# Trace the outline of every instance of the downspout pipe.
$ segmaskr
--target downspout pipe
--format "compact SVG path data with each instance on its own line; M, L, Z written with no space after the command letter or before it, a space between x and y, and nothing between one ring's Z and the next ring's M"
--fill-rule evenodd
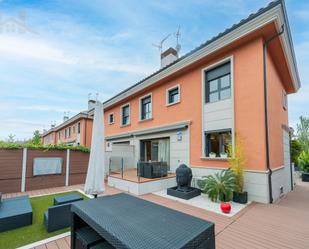
M266 150L266 164L268 171L268 178L269 198L269 203L273 203L272 186L272 171L270 165L269 141L269 137L268 116L268 104L267 95L268 97L267 88L267 48L270 42L284 33L284 25L281 26L281 31L270 38L264 42L263 47L263 60L264 80L264 103L265 123L265 130Z

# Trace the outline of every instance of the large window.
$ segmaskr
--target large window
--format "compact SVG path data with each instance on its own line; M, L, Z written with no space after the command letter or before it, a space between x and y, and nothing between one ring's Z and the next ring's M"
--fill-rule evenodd
M206 146L206 157L217 157L226 158L228 153L228 147L231 142L231 130L225 130L223 131L206 132L205 134Z
M206 103L209 103L218 101L230 98L231 94L231 83L230 66L230 62L205 72L205 77Z
M128 104L126 105L121 107L121 112L122 116L121 121L121 125L128 125L130 122L130 105Z
M147 96L141 99L141 120L146 120L152 118L152 98L150 94L149 96Z
M174 104L180 102L180 91L179 86L177 86L167 90L167 104L169 105Z

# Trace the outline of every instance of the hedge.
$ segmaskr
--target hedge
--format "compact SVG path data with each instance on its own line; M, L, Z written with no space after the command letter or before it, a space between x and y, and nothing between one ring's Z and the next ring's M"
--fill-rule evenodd
M69 149L75 151L90 152L90 150L88 147L82 146L72 146L63 144L49 145L37 145L29 143L21 144L20 144L13 142L8 142L0 141L0 149L21 149L26 148L31 149L35 149L54 150L64 150Z

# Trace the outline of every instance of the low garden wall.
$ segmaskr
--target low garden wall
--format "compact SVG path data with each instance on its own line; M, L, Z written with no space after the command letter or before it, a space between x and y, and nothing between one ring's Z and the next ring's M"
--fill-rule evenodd
M49 150L43 149L37 149L22 148L18 149L0 149L0 192L6 193L20 192L48 188L80 184L85 182L89 158L89 152L85 152L67 149L65 150L59 150L53 149ZM53 160L55 159L59 161L58 173L50 173L44 174L44 162L40 167L40 171L43 171L43 174L36 174L34 170L34 159L46 160L46 170L52 166L48 164L48 160Z

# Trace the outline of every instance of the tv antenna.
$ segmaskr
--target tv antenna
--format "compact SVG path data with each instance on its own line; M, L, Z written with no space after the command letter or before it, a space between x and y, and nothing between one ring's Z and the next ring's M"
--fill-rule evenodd
M178 29L176 33L174 33L174 35L176 39L176 50L178 54L179 54L179 53L181 49L181 45L179 44L179 40L181 36L180 30L180 26L179 24Z
M163 43L169 38L171 34L169 34L164 38L163 38L159 44L152 44L152 46L157 47L159 50L160 54L162 54Z

